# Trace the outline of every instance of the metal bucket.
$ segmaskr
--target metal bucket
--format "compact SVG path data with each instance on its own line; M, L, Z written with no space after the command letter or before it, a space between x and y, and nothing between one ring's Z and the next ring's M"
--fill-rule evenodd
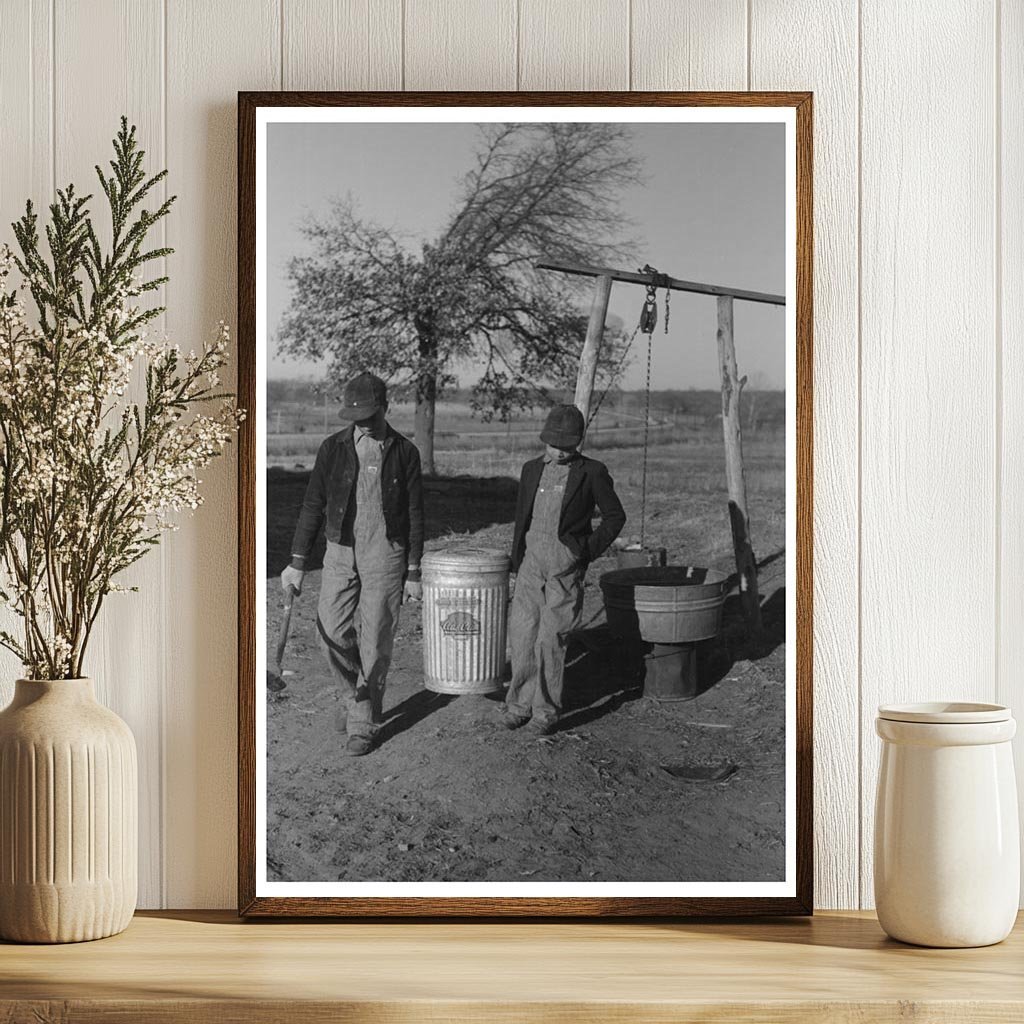
M699 682L696 645L691 643L679 644L664 644L652 643L644 655L644 695L662 702L675 702L691 700L698 696Z
M716 570L687 566L622 568L606 573L600 579L609 629L615 637L640 638L651 643L691 643L717 636L720 629L722 609L725 598L727 575Z
M458 694L478 694L500 690L505 667L508 596L510 560L502 551L485 547L453 547L425 553L422 560L424 661L425 687L435 692Z

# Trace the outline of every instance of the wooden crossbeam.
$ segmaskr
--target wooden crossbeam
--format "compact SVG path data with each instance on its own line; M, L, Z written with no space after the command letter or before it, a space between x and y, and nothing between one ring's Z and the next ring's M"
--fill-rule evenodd
M743 466L740 421L740 398L745 377L741 381L737 370L733 326L733 307L735 299L785 306L784 296L674 279L662 274L635 273L608 268L552 261L540 261L534 265L540 269L596 278L587 332L582 351L575 395L575 403L587 422L603 336L611 286L614 281L716 296L718 308L717 336L722 395L722 418L729 499L728 504L741 604L751 635L760 636L762 625L756 559L751 542Z
M718 296L727 296L748 301L784 306L786 302L785 296L717 285L688 281L657 275L630 272L615 269L554 261L541 261L535 264L537 269L557 271L574 275L605 278L626 283L648 285L652 284L674 290Z

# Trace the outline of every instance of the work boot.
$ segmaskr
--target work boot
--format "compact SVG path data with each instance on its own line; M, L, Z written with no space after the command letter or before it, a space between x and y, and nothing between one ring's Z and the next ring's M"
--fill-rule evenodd
M533 718L530 723L530 732L540 736L546 736L550 735L556 731L558 723L556 719L539 719Z
M517 729L527 724L530 720L528 716L521 715L508 711L503 714L503 727L511 731Z
M344 750L344 753L348 756L362 756L370 753L373 748L374 744L372 737L364 735L353 735L348 737Z

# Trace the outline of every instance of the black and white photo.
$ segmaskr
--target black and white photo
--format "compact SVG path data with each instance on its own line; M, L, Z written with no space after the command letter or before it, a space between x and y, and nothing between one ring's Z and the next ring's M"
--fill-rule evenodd
M793 107L480 107L255 106L254 506L254 899L266 907L289 897L358 914L358 901L466 900L689 900L797 898L797 381L795 123Z

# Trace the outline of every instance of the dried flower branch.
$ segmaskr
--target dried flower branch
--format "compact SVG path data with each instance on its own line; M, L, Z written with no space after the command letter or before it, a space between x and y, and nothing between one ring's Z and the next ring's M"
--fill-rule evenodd
M146 325L163 311L162 307L141 308L138 297L159 287L167 278L144 280L145 265L172 252L168 248L145 249L146 234L171 209L172 196L151 212L139 205L167 172L146 177L135 131L122 117L109 177L96 168L109 208L112 230L110 246L100 244L87 205L91 196L78 197L71 186L57 193L45 231L45 254L31 202L14 228L20 254L0 247L0 561L4 569L0 598L22 619L19 637L0 630L0 644L17 654L32 679L80 677L87 645L105 596L120 589L114 578L158 542L161 531L175 528L173 514L200 505L198 471L224 450L242 417L231 395L220 390L218 372L227 362L228 330L223 323L214 341L186 355L165 342L148 339ZM145 401L130 399L136 367L144 367ZM30 319L24 293L34 301L35 316ZM197 411L205 403L213 412Z

